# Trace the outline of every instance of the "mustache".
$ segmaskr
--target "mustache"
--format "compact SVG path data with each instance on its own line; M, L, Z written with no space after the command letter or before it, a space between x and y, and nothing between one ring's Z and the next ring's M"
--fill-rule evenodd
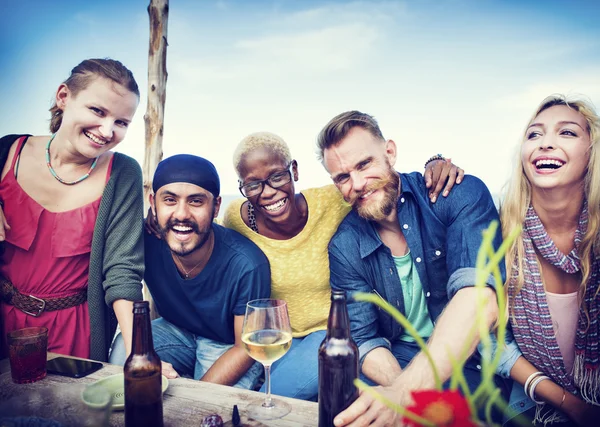
M389 183L389 179L378 179L378 180L370 184L367 188L363 189L360 193L350 195L347 201L350 205L355 205L362 196L372 191L375 191L383 188Z

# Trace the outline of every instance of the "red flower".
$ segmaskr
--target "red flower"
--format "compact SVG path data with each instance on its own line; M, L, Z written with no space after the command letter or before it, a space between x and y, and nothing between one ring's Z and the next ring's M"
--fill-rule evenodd
M405 409L427 420L440 427L474 427L477 425L473 422L467 400L456 390L452 391L426 390L421 391L413 391L411 395L415 404ZM409 427L418 427L422 425L405 417L403 417L403 424Z

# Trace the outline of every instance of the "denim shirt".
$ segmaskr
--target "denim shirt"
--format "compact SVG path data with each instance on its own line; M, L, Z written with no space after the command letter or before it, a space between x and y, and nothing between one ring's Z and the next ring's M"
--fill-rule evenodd
M397 203L398 220L419 275L431 319L434 324L445 307L457 291L465 287L474 286L476 279L476 259L482 239L482 233L493 220L500 220L488 188L479 178L466 175L461 184L454 187L447 198L440 197L435 204L430 203L423 177L419 172L400 174L401 190ZM390 249L382 243L373 222L362 219L353 210L343 221L329 244L330 274L331 286L349 293L358 292L374 293L383 298L404 314L405 310L401 284ZM391 348L390 342L394 342L402 335L402 328L393 318L373 304L362 302L348 301L352 335L359 348L361 366L367 353L378 347ZM493 243L496 250L501 244L501 231L499 226ZM494 288L494 278L490 274L485 283ZM506 275L503 261L500 268L503 281Z

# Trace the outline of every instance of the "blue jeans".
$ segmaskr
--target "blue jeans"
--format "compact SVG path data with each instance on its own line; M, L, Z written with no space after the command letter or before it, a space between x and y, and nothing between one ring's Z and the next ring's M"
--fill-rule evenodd
M535 403L526 395L524 389L522 385L515 381L512 388L509 401L509 407L517 414L524 414L531 409L535 407ZM504 418L503 423L505 424L511 420L507 417L511 414L506 414Z
M309 400L316 401L318 396L318 350L321 343L325 337L327 331L323 330L314 332L302 338L293 338L291 347L287 354L272 365L271 372L271 390L273 394L305 400ZM262 385L261 392L266 392L266 384Z
M172 364L174 369L182 376L199 380L215 362L220 356L233 346L232 344L225 344L196 335L172 324L163 318L152 320L152 331L154 348L161 360ZM261 363L255 362L234 386L239 388L254 389L263 371ZM115 364L123 365L125 361L125 349L121 333L115 339L112 346L109 362Z
M392 352L399 363L402 369L404 369L420 350L419 346L416 343L410 342L397 341L392 344ZM465 365L463 371L464 376L469 388L473 392L478 387L481 381L481 366L473 360L468 360ZM504 382L496 383L501 390L504 398L507 399L510 393L510 387L512 383L508 384L508 388ZM443 386L449 386L449 381ZM500 378L497 374L495 377Z
M396 358L402 369L404 369L416 355L420 350L419 346L415 343L411 342L404 342L399 340L392 344L392 353ZM481 367L475 360L471 359L464 364L463 374L470 391L473 392L479 385L481 381ZM512 382L495 374L494 379L496 385L501 391L501 397L507 401L509 398ZM498 423L502 421L503 414L498 410L494 408L492 415L493 420ZM481 419L485 419L484 409L481 409L478 414ZM450 385L450 379L443 384L443 389L448 389Z

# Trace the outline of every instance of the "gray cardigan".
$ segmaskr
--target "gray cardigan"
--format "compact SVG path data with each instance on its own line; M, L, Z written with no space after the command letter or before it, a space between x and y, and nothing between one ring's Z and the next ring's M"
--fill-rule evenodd
M117 323L112 304L115 300L122 299L134 301L142 299L142 281L144 269L143 216L143 189L141 168L135 160L121 153L115 153L110 178L103 192L94 229L90 259L88 283L88 300L91 332L90 343L90 359L106 361ZM10 135L0 139L0 172L6 161L9 147L21 135ZM5 205L11 201L4 200Z

